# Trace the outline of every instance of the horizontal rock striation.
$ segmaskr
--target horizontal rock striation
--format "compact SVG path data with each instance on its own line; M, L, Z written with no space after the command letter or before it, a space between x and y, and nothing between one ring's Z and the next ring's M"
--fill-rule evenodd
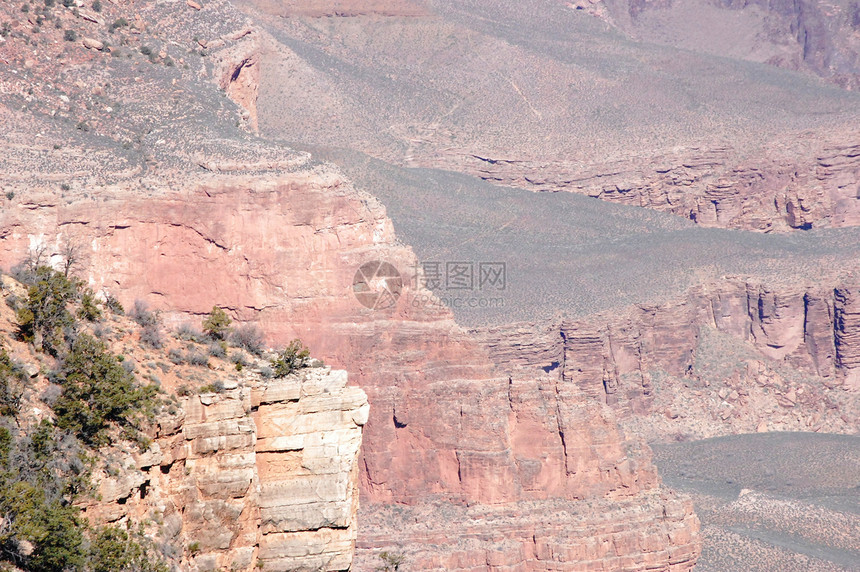
M97 483L101 501L86 507L87 516L108 523L129 515L143 516L154 510L163 521L159 536L166 543L187 548L183 570L256 570L261 563L267 570L347 570L351 567L357 528L358 488L358 453L369 407L363 390L346 386L346 372L315 367L279 380L264 380L254 373L244 377L242 383L227 382L221 393L205 393L182 398L179 413L159 419L158 433L149 452L135 455L131 466L112 477L106 475Z
M762 231L785 231L795 229L854 226L860 221L860 146L856 132L826 141L800 139L799 150L789 158L785 144L776 144L755 153L755 158L745 158L729 147L689 149L654 157L632 158L612 163L583 166L561 160L506 160L498 157L473 155L460 160L463 169L491 182L541 191L570 191L617 203L650 208L683 216L704 226Z
M690 548L696 543L698 524L690 502L669 493L651 492L630 500L576 502L562 501L537 501L498 506L478 505L469 507L448 505L441 514L436 506L393 507L377 511L361 510L361 520L373 531L385 529L387 534L370 533L363 535L357 548L356 570L376 570L381 562L377 555L384 550L403 557L404 567L415 570L442 571L491 570L562 570L575 571L622 570L689 570L697 554ZM472 526L452 539L451 531L443 523L451 520L472 522Z
M662 305L634 307L620 313L559 322L552 326L523 324L474 330L475 336L483 340L493 358L513 372L528 366L533 371L554 371L563 381L573 383L589 396L612 405L624 417L649 414L664 401L655 395L655 376L661 377L661 392L681 391L706 403L706 393L721 391L717 404L740 399L734 385L743 393L758 385L776 392L780 406L803 409L806 415L796 429L814 427L818 430L850 431L856 408L839 409L831 399L850 399L856 390L858 371L857 289L852 279L835 280L835 285L769 285L738 278L694 288L684 296ZM722 359L729 355L746 364L728 384L725 396L720 386L706 389L716 373L706 362L713 354ZM781 370L798 372L807 380L794 388L783 383ZM753 430L758 422L766 422L771 412L766 407L757 412L753 406L747 413ZM666 376L679 381L679 386L667 385ZM734 371L735 364L726 364L727 372Z
M257 322L276 344L300 336L325 361L349 370L352 382L362 385L372 406L364 431L359 479L364 503L382 511L390 503L416 504L433 498L443 507L461 504L507 506L513 516L521 502L562 500L573 503L597 500L634 503L661 490L646 447L620 432L611 409L590 399L576 386L544 373L511 377L499 374L483 348L455 323L445 306L412 304L418 295L408 275L416 260L410 250L397 243L385 211L374 199L356 191L331 171L302 171L269 175L211 174L184 190L137 198L105 193L99 202L80 200L65 204L45 196L38 210L23 205L0 213L0 231L5 235L0 254L7 267L22 257L31 244L45 244L50 254L71 237L82 238L92 288L116 295L127 305L137 298L147 299L169 324L203 316L217 303L239 320ZM339 528L346 515L330 506L305 517L301 511L271 503L268 494L307 499L311 491L325 501L342 494L349 481L338 480L318 489L299 482L283 487L278 470L297 461L290 442L276 437L283 405L268 406L263 399L253 419L257 438L254 463L260 488L259 520L260 540L256 558L284 567L302 557L318 564L322 545L347 547L350 529ZM619 539L614 558L666 567L675 551L688 555L677 567L692 568L700 547L695 517L682 519L676 526L687 533L669 536L620 510L617 530L640 531L648 553ZM352 285L357 267L370 260L386 260L400 269L405 285L395 306L382 310L367 309L353 296ZM209 460L213 447L247 447L251 421L226 418L215 423L208 417L189 447ZM238 523L253 527L257 517L233 510L222 540L201 548L201 566L219 566L229 558L218 551L249 546L234 539L252 537ZM216 498L216 505L198 504L196 526L222 529L211 518L232 506L228 498ZM544 542L543 531L520 526L512 542ZM239 456L220 468L244 475L250 469ZM455 536L468 533L475 523L465 520L447 523ZM236 491L245 484L215 482L206 490ZM193 460L210 479L217 479L209 462ZM322 526L301 538L289 527ZM551 557L531 564L535 570L553 566ZM338 567L347 560L339 555L331 560ZM329 536L331 530L344 532L337 541ZM320 451L335 451L322 441ZM363 527L358 535L376 533Z

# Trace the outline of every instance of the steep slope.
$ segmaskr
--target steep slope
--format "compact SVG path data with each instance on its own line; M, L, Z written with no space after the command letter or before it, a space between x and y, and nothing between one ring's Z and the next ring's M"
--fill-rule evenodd
M579 2L577 8L588 10L637 38L687 49L775 65L789 69L809 71L845 88L856 90L860 85L860 43L856 34L860 27L860 4L853 0L834 2L807 1L789 2L752 1L710 2L650 2L610 0L606 2Z

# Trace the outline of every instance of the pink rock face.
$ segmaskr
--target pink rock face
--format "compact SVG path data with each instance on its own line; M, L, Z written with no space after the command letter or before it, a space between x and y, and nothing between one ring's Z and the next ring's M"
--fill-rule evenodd
M381 562L378 556L382 550L394 550L403 555L410 569L433 571L500 570L527 571L544 570L585 571L616 570L689 570L696 553L691 548L697 542L697 522L690 503L669 494L652 491L629 500L559 501L525 501L509 505L447 506L443 510L431 505L386 507L377 511L360 510L360 519L370 531L359 540L354 569L364 571L377 570ZM470 528L453 531L450 522L470 521Z
M697 420L699 437L756 429L755 419L766 424L773 419L771 405L795 410L780 428L798 430L850 431L856 416L856 387L858 376L858 298L854 284L834 276L820 285L768 284L732 279L695 288L683 296L664 304L546 325L518 325L474 330L475 337L483 340L493 360L512 371L560 368L561 376L591 397L611 405L623 419L651 419L659 407L666 406L669 419L688 418ZM731 356L747 364L718 386L710 387L712 374L702 362L715 352L717 356ZM653 438L670 439L680 425L668 423L662 430L651 426L647 433ZM793 385L784 379L780 369L804 373L807 385ZM708 349L702 338L709 331L720 345L732 340L733 346ZM664 383L655 391L653 375L677 379L677 386ZM777 397L749 396L760 388ZM679 391L688 402L679 403L672 394ZM749 423L738 425L739 417L749 417ZM715 410L723 402L731 409Z
M50 254L68 239L86 245L85 274L94 290L114 293L127 306L139 297L162 311L166 324L199 319L215 305L225 307L237 320L258 322L274 346L300 336L315 355L350 372L350 380L367 391L372 413L364 429L360 479L364 503L384 511L384 503L417 503L434 498L444 503L497 506L502 513L516 514L521 502L626 499L630 504L655 492L659 484L647 447L622 435L609 408L586 397L586 392L556 375L499 376L485 349L455 324L449 312L437 306L414 305L415 293L408 275L416 260L410 250L396 243L390 222L376 201L352 189L334 174L301 172L260 178L219 175L198 182L186 191L166 191L155 196L61 204L49 196L0 213L0 262L7 267L21 259L31 245L46 244ZM614 513L618 525L642 541L627 543L607 526L604 530L614 544L612 556L635 567L642 565L692 567L698 552L697 520L691 514L679 519L671 536L649 524L662 513L659 500L652 500L653 511L638 516L621 509ZM361 305L351 292L356 269L368 260L385 260L402 270L405 286L394 308L374 311ZM547 569L548 562L565 561L574 569L579 558L599 558L603 549L552 556L551 540L525 522L511 529L511 542L538 541L540 556L524 569ZM437 563L451 548L442 544L430 559ZM465 520L450 524L458 531L472 530L472 524Z

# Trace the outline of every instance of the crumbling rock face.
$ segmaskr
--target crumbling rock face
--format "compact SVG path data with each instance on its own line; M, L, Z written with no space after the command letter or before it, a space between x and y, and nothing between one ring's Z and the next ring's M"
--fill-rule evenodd
M256 373L245 376L242 384L226 382L224 391L183 397L179 414L159 419L158 434L150 450L133 458L133 464L115 476L104 476L97 484L101 501L85 507L88 518L110 522L129 515L143 516L154 510L162 520L161 540L191 554L181 565L188 570L255 570L261 562L266 570L348 570L351 566L357 529L358 485L358 453L369 407L363 390L346 386L346 372L314 367L282 379L263 380Z
M260 33L251 27L236 32L228 38L229 46L217 52L216 59L216 78L218 87L224 91L230 99L244 110L243 116L247 121L250 128L254 131L258 130L257 115L257 102L260 73L260 54L261 46ZM223 39L216 42L223 43Z

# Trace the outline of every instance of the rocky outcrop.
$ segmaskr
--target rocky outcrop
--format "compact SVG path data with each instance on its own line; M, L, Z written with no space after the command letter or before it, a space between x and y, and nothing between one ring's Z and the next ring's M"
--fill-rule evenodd
M691 548L698 540L698 521L693 513L691 502L670 493L651 491L632 500L554 501L521 502L514 505L446 506L443 519L439 518L437 506L391 507L372 513L362 510L361 519L371 532L364 535L359 543L356 558L356 569L363 571L377 570L382 562L378 555L385 551L403 558L404 568L425 571L508 570L556 570L579 571L618 570L689 570L696 555ZM452 538L451 529L444 524L447 520L472 522L471 527Z
M84 201L60 204L44 196L39 209L18 208L4 211L2 256L7 266L21 257L32 242L46 244L51 252L73 234L84 238L91 287L117 295L128 305L136 298L148 300L170 324L208 313L214 303L227 308L238 320L258 322L276 344L300 336L326 362L346 368L367 393L372 410L365 428L359 479L369 515L393 503L418 504L435 498L440 507L465 504L507 506L513 518L523 502L563 500L572 503L595 501L636 503L638 499L659 498L659 481L649 460L647 447L618 430L613 412L573 385L552 375L500 376L482 347L455 323L445 306L413 304L430 293L415 290L408 279L393 308L367 309L353 295L353 279L360 264L375 259L388 260L406 276L416 261L410 250L398 244L383 208L370 197L354 190L333 171L307 171L266 176L215 174L202 178L187 191L135 199ZM668 567L668 554L686 554L675 563L681 568L691 568L699 549L695 517L687 516L671 525L679 534L665 535L659 523L663 511L654 507L655 523L643 524L644 515L619 509L617 526L641 537L648 550L618 538L613 558ZM284 528L296 518L266 505L264 487L260 506L261 536L257 557L273 561L298 555L289 551L295 535ZM551 542L544 532L522 522L512 542ZM213 439L219 443L249 440L235 420L220 422L229 433ZM269 452L257 450L255 460L261 487L277 467L264 461ZM263 401L254 422L259 437L281 422L266 415ZM240 525L245 517L235 513L231 538L251 538ZM447 523L457 534L467 534L475 524L467 520ZM304 500L309 490L297 484L284 490ZM200 522L219 512L200 504ZM547 569L554 558L542 556L533 569ZM206 475L212 475L212 463L194 461ZM193 447L208 447L209 437L201 434ZM223 562L228 556L210 554L204 562ZM314 516L340 522L336 511ZM210 551L226 550L224 541L205 548ZM314 544L330 529L321 527ZM340 494L340 487L319 494ZM236 459L238 473L248 470ZM375 533L365 526L359 535Z
M851 432L858 413L854 397L856 389L858 341L856 337L857 295L851 278L828 285L770 285L738 278L696 288L680 298L662 305L631 308L626 312L562 321L552 326L541 324L530 328L525 324L476 330L495 360L514 372L528 366L533 371L554 371L562 380L574 383L588 395L611 405L625 418L655 414L676 420L681 414L673 394L681 391L699 410L690 416L700 416L703 426L696 429L704 436L765 428L775 417L771 405L779 410L792 410L790 416L775 425L785 428ZM667 438L679 425L666 424L660 438ZM716 369L709 359L730 359ZM720 403L730 407L720 411Z
M628 439L618 431L612 411L586 396L577 386L548 375L529 378L512 377L505 383L481 382L479 387L447 382L395 402L391 439L398 441L398 449L410 447L432 475L442 465L437 477L448 479L447 487L434 491L439 496L455 496L456 502L433 507L417 494L403 510L379 504L362 505L361 519L366 527L359 540L358 570L373 570L380 550L390 550L403 556L409 569L428 570L516 569L521 570L663 569L690 570L697 556L698 522L688 501L660 492L659 481L650 464L650 450L639 441ZM436 428L446 439L428 451L428 427ZM414 488L422 487L421 476L413 475ZM430 515L437 510L445 511L442 519ZM452 522L457 522L457 534L451 535Z
M213 41L197 40L204 48L215 45L223 45L226 41L228 46L218 51L216 55L216 76L218 87L224 91L230 99L243 109L243 117L253 131L258 131L257 102L260 73L260 55L261 45L260 33L252 28L248 27L235 32L224 39L217 39Z
M464 161L464 168L485 180L540 191L571 191L613 202L670 212L694 221L704 226L765 231L853 226L860 222L860 147L857 132L829 142L807 142L803 157L783 158L784 146L776 144L760 152L755 160L745 159L729 148L689 149L669 155L638 159L633 158L613 164L593 164L585 171L579 165L562 161L505 160L497 157L472 156Z
M282 379L267 380L254 373L244 376L241 382L225 382L223 391L182 397L178 413L160 418L154 443L149 450L126 459L117 475L103 474L98 482L99 502L85 506L87 516L98 522L112 522L128 518L155 517L162 524L155 533L161 542L178 548L183 570L254 570L262 566L268 570L348 570L351 566L357 529L358 487L358 453L369 407L363 390L346 386L346 372L314 367Z

